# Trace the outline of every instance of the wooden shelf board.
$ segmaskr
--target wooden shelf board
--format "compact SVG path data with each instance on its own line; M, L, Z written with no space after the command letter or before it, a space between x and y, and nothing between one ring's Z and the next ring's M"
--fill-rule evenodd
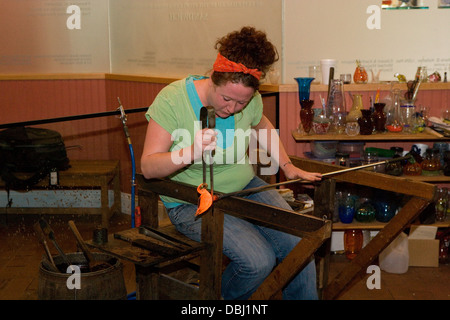
M446 176L442 174L438 175L432 176L423 175L417 176L407 176L403 175L400 177L416 181L419 181L433 183L431 182L437 183L441 182L442 183L449 183L450 181L450 176Z
M344 84L344 91L356 92L375 91L380 90L385 91L389 91L393 88L404 90L408 89L406 83L400 83L394 80L391 87L391 82L384 81L379 83L355 84ZM450 82L438 82L434 83L426 82L427 83L422 83L420 89L423 90L446 90L450 89ZM278 87L279 92L298 92L298 85L294 83L290 84L280 84ZM328 85L320 84L314 84L314 82L311 86L311 92L328 92Z
M349 136L345 134L328 133L326 134L311 134L305 135L300 133L296 130L292 130L292 135L295 141L322 141L329 140L352 141L412 141L441 140L450 140L450 139L433 130L430 128L425 128L427 129L420 133L406 133L402 132L396 133L387 132L383 133L378 133L369 135L365 135Z
M356 221L351 222L353 223L347 223L349 224L339 222L333 223L332 228L333 231L342 231L354 229L375 230L379 230L384 228L388 223L384 223L376 221L368 223L364 223ZM440 228L446 228L450 227L450 217L447 217L446 221L442 222L437 222L433 224L427 225L430 226L434 226Z

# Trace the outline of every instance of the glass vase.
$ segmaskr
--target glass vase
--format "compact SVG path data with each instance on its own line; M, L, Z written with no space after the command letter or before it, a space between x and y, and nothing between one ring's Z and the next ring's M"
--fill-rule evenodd
M344 235L344 249L346 257L350 260L351 260L356 257L357 254L361 251L363 244L363 234L361 229L353 229L351 230L345 230Z
M300 118L303 129L303 131L307 134L311 131L312 125L313 124L314 112L312 108L314 101L312 100L302 100L300 103L301 107L300 114Z
M364 84L368 82L368 76L367 72L363 66L358 65L355 70L354 74L353 79L356 84Z
M391 220L396 214L399 207L398 202L399 204L399 199L397 194L383 190L378 190L375 194L373 203L376 209L375 219L377 221L385 223Z
M420 163L416 161L414 157L410 157L407 161L403 167L403 173L406 175L416 176L420 176L422 173L422 168Z
M356 204L355 199L350 193L342 193L341 197L338 200L338 212L339 220L343 223L347 224L352 222L355 214L355 208Z
M376 207L375 219L380 222L384 222L382 223L388 222L395 216L397 208L396 206L388 201L383 199L380 199L375 203Z
M400 102L400 116L403 128L403 131L407 133L413 133L415 129L415 114L416 110L415 105L415 100L405 99L401 99Z
M431 176L435 176L440 175L441 166L439 150L435 148L430 148L426 150L426 152L425 157L421 164L422 170L422 175Z
M303 77L296 77L298 78L294 78L297 82L298 86L299 98L299 102L301 105L301 101L304 100L309 100L310 98L310 88L311 84L314 79L315 78Z
M333 79L331 84L329 97L328 98L326 109L326 114L331 120L333 124L333 131L334 131L340 134L344 133L345 129L346 115L346 109L344 93L344 86L342 80Z
M365 201L367 202L362 203L356 211L355 214L355 219L360 222L371 222L375 220L376 209L375 208L370 201Z
M373 131L373 124L371 116L371 111L368 109L361 109L362 117L357 119L360 127L360 135L371 135Z
M359 118L362 116L361 109L363 109L362 96L361 94L353 94L352 97L353 97L353 101L351 109L348 114L346 119L348 123L349 122L355 122Z
M401 132L403 129L400 113L400 92L398 89L394 89L391 93L391 105L388 111L387 112L386 129L391 132Z
M314 113L312 109L314 102L313 100L310 100L310 90L311 84L314 78L308 77L298 77L293 79L295 79L298 85L299 102L301 107L300 114L300 120L304 131L307 135L310 131L312 126L312 122L314 117Z
M372 118L374 127L376 132L381 133L385 131L386 119L386 114L384 111L385 103L374 103L374 111L372 114Z

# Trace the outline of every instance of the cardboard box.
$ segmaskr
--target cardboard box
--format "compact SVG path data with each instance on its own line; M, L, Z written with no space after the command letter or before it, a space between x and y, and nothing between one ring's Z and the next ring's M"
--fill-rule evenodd
M409 257L409 266L432 267L439 267L439 240L435 239L437 230L437 227L420 225L421 226L412 226L410 232L408 239Z

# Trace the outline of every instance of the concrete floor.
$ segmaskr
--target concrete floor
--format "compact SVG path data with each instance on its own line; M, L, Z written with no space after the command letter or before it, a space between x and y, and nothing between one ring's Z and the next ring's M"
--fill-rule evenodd
M44 250L38 241L32 226L38 220L38 216L22 215L2 215L0 219L0 300L36 300L39 276L38 269ZM338 298L341 300L450 300L450 264L445 265L441 264L438 268L410 267L406 274L391 274L381 271L381 289L367 289L366 280L368 275L359 280ZM84 240L92 239L92 230L101 221L95 218L60 216L44 216L54 231L56 240L65 252L77 252L76 239L66 223L73 218ZM112 218L108 232L112 233L130 228L129 215L117 215ZM127 292L135 291L134 265L123 260L124 270L124 276ZM350 262L342 255L332 255L331 259L330 274L330 280ZM49 246L53 254L58 254L51 242Z

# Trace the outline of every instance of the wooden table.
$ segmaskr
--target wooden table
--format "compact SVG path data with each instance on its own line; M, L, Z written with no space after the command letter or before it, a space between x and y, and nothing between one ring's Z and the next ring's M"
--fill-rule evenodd
M0 213L39 214L96 214L102 216L102 226L108 227L109 219L114 212L120 212L121 208L120 175L119 160L70 160L71 169L59 172L59 184L56 186L49 186L49 177L43 179L33 187L33 190L44 189L74 189L97 188L101 190L100 208L49 207L20 207L0 208ZM114 204L109 208L109 200L108 193L111 186L114 192ZM0 179L0 188L5 188L5 182ZM25 178L26 174L18 174L18 177Z

